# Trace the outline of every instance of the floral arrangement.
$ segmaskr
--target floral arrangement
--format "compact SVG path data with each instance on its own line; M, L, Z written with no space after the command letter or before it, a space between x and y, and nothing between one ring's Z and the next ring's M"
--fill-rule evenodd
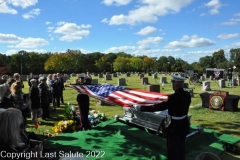
M88 119L91 126L95 126L101 122L106 120L107 118L105 115L105 114L95 110L90 110L92 111L89 111Z
M59 121L57 125L56 125L51 129L56 133L60 133L73 132L77 130L80 124L80 116L78 111L72 104L71 106L69 102L65 107L65 112L64 116L66 120ZM90 110L89 113L88 118L90 126L93 127L102 122L103 121L107 120L107 118L105 115L105 114L95 110Z
M59 121L57 125L52 128L55 133L61 133L72 132L76 131L76 125L74 121L72 120L61 120L63 121Z

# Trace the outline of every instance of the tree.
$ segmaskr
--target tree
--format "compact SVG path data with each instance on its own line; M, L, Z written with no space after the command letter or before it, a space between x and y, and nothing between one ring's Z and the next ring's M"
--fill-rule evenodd
M230 51L230 55L229 66L227 67L231 67L236 66L237 67L236 70L239 71L240 71L240 48L236 48L238 49L231 49Z
M120 56L116 58L113 64L114 68L114 71L128 71L130 67L130 59L127 57L122 57Z
M228 61L225 56L224 51L225 50L219 50L218 52L214 52L212 56L213 62L214 62L214 66L217 68L227 68L228 62Z
M139 71L137 72L142 71L143 65L143 61L142 63L143 60L141 58L137 57L131 57L130 60L130 66L133 72L134 71Z
M213 61L213 60L212 56L204 56L206 57L201 57L199 60L199 64L200 66L203 70L204 71L208 68L215 68Z
M158 63L156 65L158 69L158 71L171 71L169 70L168 69L168 65L169 67L168 62L168 58L166 56L163 56L159 57L159 58L156 63Z
M145 58L144 56L143 63L143 69L148 72L153 70L154 64L154 60L153 59L146 56Z

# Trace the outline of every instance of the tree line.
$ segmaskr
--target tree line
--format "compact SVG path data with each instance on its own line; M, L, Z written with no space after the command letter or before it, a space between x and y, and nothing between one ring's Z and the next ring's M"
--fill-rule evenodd
M116 72L118 71L125 72L129 71L134 72L183 72L186 70L196 70L200 72L205 72L206 68L220 68L224 69L231 68L236 65L236 71L240 71L240 48L235 48L237 49L232 49L225 55L224 50L220 50L212 54L212 56L205 56L200 58L198 62L194 62L190 64L180 58L175 58L171 56L162 56L157 59L156 57L140 56L134 56L125 52L111 53L106 54L98 52L84 54L79 50L72 50L68 49L65 53L61 53L57 52L53 53L49 52L45 53L27 52L23 50L15 54L10 55L0 54L0 74L12 74L16 72L23 74L27 74L31 73L38 74L44 74L56 72L65 73L97 72L97 73L105 71L106 72Z

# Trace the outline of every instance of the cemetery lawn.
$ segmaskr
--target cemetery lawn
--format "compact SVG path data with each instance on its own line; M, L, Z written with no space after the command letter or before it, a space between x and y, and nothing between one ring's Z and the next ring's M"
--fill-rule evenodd
M202 91L202 85L189 85L189 88L193 88L194 93L194 97L192 98L191 107L188 113L192 115L191 124L198 126L202 126L205 128L212 129L216 131L238 137L240 138L240 111L236 112L224 111L219 111L213 110L206 108L202 108L201 99L199 95ZM40 125L37 131L32 124L30 119L28 119L28 125L27 130L32 131L40 135L48 133L53 133L52 128L59 121L63 120L65 111L65 105L61 103L61 107L55 112L50 112L51 119L47 120L43 120L39 117ZM123 110L121 106L98 106L97 104L98 100L91 98L90 103L90 109L97 110L105 114L109 118L114 118L115 115L123 115ZM127 77L126 81L127 85L126 87L138 89L143 90L147 90L147 85L143 86L141 83L141 79L138 78L137 75L132 75L131 77ZM76 96L77 98L77 91L68 87L64 91L64 100L67 105L68 102L77 107ZM240 95L240 86L236 86L233 88L227 86L227 80L226 83L227 88L218 88L218 80L211 82L211 90L220 90L229 91L229 94ZM172 94L173 92L172 87L170 81L171 77L167 75L167 82L164 86L160 85L160 92L165 93ZM92 76L94 79L98 79L99 84L107 83L115 85L119 84L118 83L118 78L126 78L125 74L114 78L111 80L106 81L101 78L96 77ZM149 84L160 84L160 78L162 75L158 74L158 79L154 80L152 76L148 76L145 73L145 77L148 77ZM23 90L24 93L28 93L28 86L27 82L24 82L25 87ZM72 77L68 82L74 84L76 77ZM185 83L189 82L188 78Z

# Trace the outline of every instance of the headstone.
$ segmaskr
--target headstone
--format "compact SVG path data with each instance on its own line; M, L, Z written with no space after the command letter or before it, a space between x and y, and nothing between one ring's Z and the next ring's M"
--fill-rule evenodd
M119 78L118 81L118 86L126 86L126 79L124 78Z
M95 76L98 76L98 74L96 73L92 74Z
M148 81L148 77L143 77L142 80L142 84L144 85L149 84Z
M188 83L184 83L183 88L189 88Z
M113 77L117 77L117 73L113 73L113 75L112 73Z
M237 86L237 81L235 77L233 80L232 78L232 82L233 86Z
M99 100L97 104L99 106L111 106L113 105L105 102L106 101Z
M141 80L144 76L144 74L140 74L139 77Z
M103 78L103 74L98 74L98 78Z
M147 91L152 92L158 92L159 94L160 90L160 85L149 85L148 84Z
M106 72L106 75L110 75L110 72Z
M211 80L213 80L213 77L211 76L208 78Z
M224 79L220 79L219 82L219 87L221 88L225 88L226 87L225 82L225 80Z
M126 77L130 77L130 73L126 73Z
M22 81L26 81L27 79L27 75L21 75L20 78Z
M75 77L76 75L77 74L73 73L72 72L71 77Z
M98 85L98 79L92 79L91 84L94 85Z
M200 80L203 81L205 81L205 76L203 75L204 76L200 76Z
M210 82L206 81L205 80L202 84L202 90L205 91L211 91L210 84Z
M148 76L152 76L152 73L148 73Z
M160 80L161 85L163 83L167 83L167 77L161 77Z
M193 96L194 98L193 89L191 88L184 88L184 90L189 92L192 98Z
M108 74L105 75L105 80L112 80L112 75Z
M154 74L153 75L153 79L157 79L158 78L156 73Z

